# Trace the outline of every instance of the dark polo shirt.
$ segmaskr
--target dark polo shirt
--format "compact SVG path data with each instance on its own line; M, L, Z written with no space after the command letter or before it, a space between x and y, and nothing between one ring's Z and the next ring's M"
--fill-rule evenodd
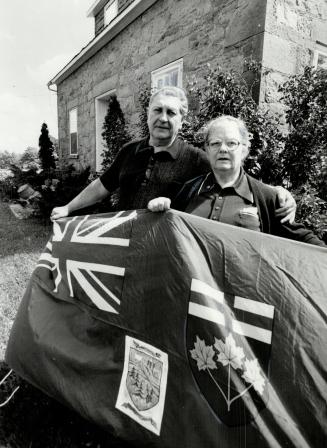
M173 199L186 181L200 175L207 173L209 168L209 164L205 152L179 139L175 140L169 149L155 153L153 147L149 145L149 139L144 139L131 142L123 147L112 164L99 179L103 185L110 193L119 188L119 201L118 208L121 210L146 208L149 201L154 198L161 196L167 197Z
M240 175L233 186L225 188L221 188L217 182L212 171L207 175L185 210L188 213L221 222L257 231L260 231L260 222L257 208L254 203L254 199L247 178L242 169Z

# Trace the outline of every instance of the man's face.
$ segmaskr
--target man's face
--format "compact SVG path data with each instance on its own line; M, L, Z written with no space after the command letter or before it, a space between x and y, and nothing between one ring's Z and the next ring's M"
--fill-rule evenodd
M246 145L242 144L243 140L238 127L237 123L226 120L219 123L211 127L208 138L208 141L206 145L206 150L212 170L219 173L227 172L233 174L239 172L243 161L245 158L248 152Z
M181 104L179 98L171 96L159 95L154 98L154 99L149 108L148 115L148 121L147 121L152 143L156 146L166 146L173 142L182 126L182 115L180 111Z

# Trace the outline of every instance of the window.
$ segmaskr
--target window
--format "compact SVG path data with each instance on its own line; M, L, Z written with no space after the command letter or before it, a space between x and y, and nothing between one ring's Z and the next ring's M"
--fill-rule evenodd
M182 83L183 73L183 59L178 59L180 60L175 61L156 70L151 73L151 87L154 89L159 89L166 86L173 86L182 87L183 81Z
M105 26L109 24L118 14L118 0L112 0L107 3L104 8L104 24Z
M77 155L78 153L78 145L77 124L77 108L76 108L69 110L69 121L70 141L70 155Z
M313 66L316 68L322 68L327 69L327 46L319 44L317 44L314 54Z

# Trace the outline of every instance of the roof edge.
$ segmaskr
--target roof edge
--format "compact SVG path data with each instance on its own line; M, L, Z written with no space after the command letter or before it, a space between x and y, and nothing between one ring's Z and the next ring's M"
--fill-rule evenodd
M137 18L159 0L135 0L126 8L110 23L103 29L103 31L96 36L76 55L47 83L48 87L55 84L57 86L94 55L104 46L113 39Z

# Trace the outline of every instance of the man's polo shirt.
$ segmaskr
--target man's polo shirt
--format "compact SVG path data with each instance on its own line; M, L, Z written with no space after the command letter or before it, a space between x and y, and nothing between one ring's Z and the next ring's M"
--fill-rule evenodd
M121 210L146 208L149 201L154 198L161 196L167 197L173 199L186 181L202 174L208 173L209 164L205 152L190 145L180 139L176 139L171 146L164 151L155 152L153 147L149 145L149 140L145 139L129 143L123 147L110 167L101 175L100 180L105 188L110 192L112 192L119 188L119 201L118 208Z
M185 210L188 213L228 224L253 230L260 231L260 222L257 209L254 203L253 195L250 189L248 181L242 169L240 175L233 186L225 188L221 188L217 182L212 172L206 176L199 189L193 197Z

